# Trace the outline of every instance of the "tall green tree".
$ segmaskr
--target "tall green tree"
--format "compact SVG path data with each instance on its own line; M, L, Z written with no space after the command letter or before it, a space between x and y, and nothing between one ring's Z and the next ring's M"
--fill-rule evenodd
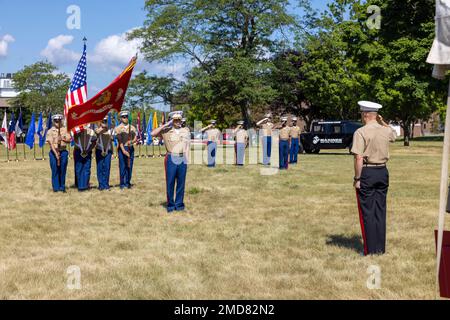
M384 105L382 113L386 118L399 122L405 133L405 146L409 145L412 125L418 120L428 120L431 114L442 105L446 90L441 84L431 78L431 66L425 63L434 37L434 6L430 0L409 0L405 1L383 0L364 1L358 0L335 0L329 4L328 10L320 15L309 13L309 21L311 32L303 36L299 42L306 55L305 63L301 68L301 74L306 77L301 86L307 99L313 108L317 107L322 114L330 116L349 117L356 114L356 101L365 99L378 101ZM381 29L370 28L368 22L372 13L367 10L370 5L377 5L381 10Z
M145 70L137 75L130 82L127 94L127 107L131 109L142 109L153 108L153 106L162 104L172 106L176 104L176 94L182 84L181 82L170 76L167 77L151 76Z
M70 83L69 77L65 74L57 72L57 67L47 62L42 61L25 67L21 70L15 73L13 77L14 85L15 89L21 93L11 101L14 107L20 107L24 108L29 112L39 112L43 111L48 113L63 112L65 99Z
M287 13L288 0L240 0L236 1L220 0L215 1L201 0L147 0L145 7L148 13L143 27L135 30L128 35L130 39L138 38L143 40L142 50L147 60L151 61L172 59L178 57L187 57L193 60L197 66L190 75L190 89L198 108L209 108L210 103L233 105L239 110L247 123L251 122L251 108L261 108L261 98L255 99L255 90L262 92L271 88L270 83L265 83L266 75L271 69L267 67L268 55L278 48L285 48L286 38L282 36L290 26L295 25L295 18ZM262 104L270 103L271 94L263 97L270 98ZM209 94L201 95L200 89ZM226 94L227 100L222 99ZM273 37L277 33L281 36ZM201 85L199 79L204 80ZM200 87L194 85L200 83ZM215 99L209 99L213 95Z
M392 0L373 0L370 4L379 6L381 10L382 20L381 28L369 30L363 22L367 20L366 4L356 3L355 8L355 17L362 25L364 31L368 34L368 38L361 54L365 54L366 58L360 56L360 60L373 76L372 85L372 91L376 99L385 105L384 113L390 118L399 122L404 130L405 136L404 145L409 146L409 140L412 135L411 128L417 120L428 120L431 114L439 109L444 102L447 89L439 82L431 78L432 66L426 63L426 59L432 45L434 37L435 15L434 2L427 0L407 0L399 2Z

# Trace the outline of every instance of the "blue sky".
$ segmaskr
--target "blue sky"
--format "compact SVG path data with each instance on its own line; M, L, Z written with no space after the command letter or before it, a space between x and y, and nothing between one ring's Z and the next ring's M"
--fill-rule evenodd
M141 26L145 18L144 5L144 0L111 1L105 0L40 0L36 1L24 0L0 0L0 73L6 73L18 71L24 66L45 59L57 65L60 70L72 76L80 56L82 48L82 40L85 35L88 39L88 76L89 96L93 95L107 85L115 78L134 53L136 44L125 42L123 35L130 29ZM181 77L186 68L185 63L181 61L176 61L168 64L158 63L150 65L141 65L140 69L144 67L151 73L161 75L172 73L176 76ZM66 12L69 5L77 5L81 11L81 29L67 29L66 22L70 15ZM312 0L313 5L317 8L324 8L328 0Z

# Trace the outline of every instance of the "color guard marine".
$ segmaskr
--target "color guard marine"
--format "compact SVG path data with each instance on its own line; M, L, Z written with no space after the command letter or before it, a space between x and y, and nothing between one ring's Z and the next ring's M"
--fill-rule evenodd
M93 130L89 127L85 127L79 132L75 133L74 138L75 147L74 150L75 174L75 184L79 191L85 191L89 189L90 185L90 181L92 161L92 152L96 145L97 136Z
M111 162L113 154L113 147L114 133L112 129L108 127L108 116L103 119L103 120L99 128L96 129L97 140L96 151L97 175L98 180L99 184L99 190L110 190L110 183L109 185L110 178Z
M134 147L133 145L137 143L137 132L136 128L129 123L129 111L122 111L120 114L120 125L115 128L115 134L117 138L118 144L118 152L120 175L120 188L123 189L128 188L129 190L132 186L131 182L134 162Z
M271 156L272 148L272 131L274 127L274 125L272 121L272 114L265 114L265 118L258 122L257 126L261 128L260 133L262 137L263 155L263 165L267 166L270 165Z
M174 112L169 115L170 121L153 131L151 136L162 138L167 151L165 159L166 186L167 202L167 211L170 213L174 211L181 211L185 210L184 196L185 192L185 186L187 171L189 150L190 146L190 132L187 127L182 128L182 112Z
M66 128L62 127L63 115L55 115L52 117L53 127L48 131L46 140L51 149L49 155L51 171L52 171L52 186L54 192L66 192L66 175L68 163L68 155L67 146L71 141L71 137Z
M293 116L292 121L292 125L290 128L290 137L291 141L290 156L290 163L293 164L297 164L298 162L298 156L300 149L300 141L301 129L298 125L298 118Z
M205 128L201 129L201 132L206 132L207 137L207 141L208 163L208 167L215 167L216 163L216 155L218 143L220 143L221 139L221 134L222 134L220 130L216 128L216 120L210 120L210 125Z
M389 159L389 144L396 141L396 134L395 130L385 123L383 119L378 113L382 106L373 102L361 101L359 104L361 109L362 119L364 126L355 132L353 142L353 146L351 151L355 157L355 171L354 184L357 194L358 206L364 244L364 255L377 254L384 254L386 243L386 201L389 185L389 174L386 165Z
M244 121L237 121L237 126L234 131L235 141L235 149L236 165L239 166L244 166L245 158L245 154L246 148L248 145L249 140L249 136L247 130L244 129Z

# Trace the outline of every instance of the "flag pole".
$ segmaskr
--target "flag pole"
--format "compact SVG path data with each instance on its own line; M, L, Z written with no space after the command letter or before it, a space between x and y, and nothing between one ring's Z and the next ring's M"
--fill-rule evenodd
M442 251L443 237L443 233L445 225L445 221L446 207L448 186L449 168L450 136L450 82L449 87L447 102L447 106L445 127L444 142L441 173L440 194L439 216L438 223L437 255L436 283L436 293L439 292L439 276L441 263Z
M27 161L26 157L26 153L25 140L25 136L22 132L22 136L23 142L22 140L23 144L22 142L23 147L24 161Z
M15 148L16 160L14 161L19 162L18 155L17 139L17 138L16 134L15 137L15 142L16 146Z
M6 146L7 160L8 164L10 162L9 155L9 134L6 135L7 139Z

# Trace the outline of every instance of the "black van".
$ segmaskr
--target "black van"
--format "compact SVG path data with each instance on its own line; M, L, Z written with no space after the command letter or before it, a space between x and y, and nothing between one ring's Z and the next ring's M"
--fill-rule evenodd
M347 149L351 150L353 140L353 136L356 130L363 126L361 123L354 121L313 121L310 132L301 134L301 142L306 153L318 153L323 149Z

